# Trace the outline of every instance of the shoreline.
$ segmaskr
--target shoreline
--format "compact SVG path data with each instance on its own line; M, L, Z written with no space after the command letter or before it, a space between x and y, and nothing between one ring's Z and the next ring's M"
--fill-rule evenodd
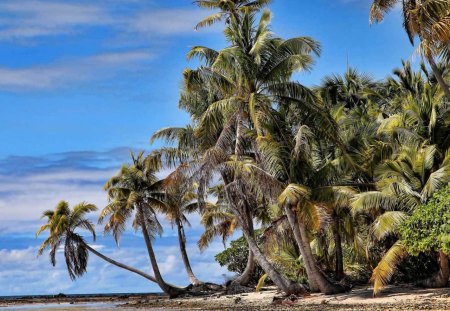
M273 288L267 288L259 293L254 292L232 295L225 295L218 293L206 296L170 299L166 296L158 294L135 294L110 296L106 295L94 297L85 296L77 297L56 297L44 299L24 299L6 300L0 299L0 308L27 305L65 303L73 304L100 303L108 303L117 304L109 310L226 310L302 310L311 311L336 310L340 311L349 310L432 310L437 311L450 310L450 288L434 289L427 289L419 288L408 285L388 286L380 297L372 298L372 288L368 286L357 287L348 293L333 295L313 294L296 299L292 297L285 298Z
M146 300L167 299L169 298L161 293L123 293L118 294L81 294L67 295L63 294L55 295L35 295L0 297L0 308L11 307L15 306L32 305L61 304L63 303L74 304L105 303L114 303L118 304L133 303Z

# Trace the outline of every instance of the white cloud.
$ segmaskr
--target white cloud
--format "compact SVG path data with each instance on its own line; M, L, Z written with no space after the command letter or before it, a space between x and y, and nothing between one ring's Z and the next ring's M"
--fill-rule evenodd
M0 89L16 89L20 90L27 89L46 89L61 86L71 82L89 81L117 75L119 73L124 70L132 70L139 64L153 59L153 54L148 51L129 51L118 53L104 53L84 58L68 60L47 65L35 66L24 68L12 68L0 67Z
M0 176L0 183L2 192L7 194L0 196L0 227L7 226L7 222L12 221L34 221L38 220L44 210L51 209L61 200L65 200L72 204L76 204L82 201L86 201L98 205L100 208L106 205L106 195L102 189L102 185L108 178L116 173L116 170L106 170L102 172L82 171L63 171L56 173L39 173L35 175L28 176L24 176L19 179L13 178L6 176ZM10 230L14 229L13 225Z
M101 208L106 204L106 195L102 188L103 182L118 171L113 163L123 161L122 148L115 151L101 152L69 153L29 159L14 157L0 161L0 207L0 295L50 294L65 293L132 292L156 292L160 290L157 286L140 277L111 265L91 254L87 274L73 282L68 277L62 251L57 253L57 265L53 268L48 259L48 253L37 258L37 251L46 234L36 239L33 234L42 223L40 216L43 210L54 208L59 200L65 199L72 205L84 200L96 204ZM152 274L144 240L138 232L136 233L129 227L122 239L120 248L115 247L111 237L103 237L99 226L97 241L93 242L91 237L86 234L86 241L105 255L146 272ZM214 255L224 249L220 241L214 241L206 251L200 252L196 244L202 229L197 215L190 216L193 227L185 229L188 238L187 249L193 270L202 280L220 283L225 280L224 275L231 275L214 261ZM176 233L162 216L160 218L165 230L164 236L155 238L154 247L160 269L165 279L172 283L184 286L189 283L179 251ZM91 169L84 167L84 163L107 163L115 168ZM94 222L99 213L92 213L91 217Z
M205 11L197 9L159 9L155 10L150 10L137 14L134 18L129 20L128 26L131 31L136 31L151 36L156 34L161 35L190 34L194 34L194 28L197 23L206 16Z
M100 6L51 1L4 1L0 2L0 11L3 12L0 22L0 38L6 39L21 38L28 38L49 35L55 35L75 32L79 31L79 27L83 27L109 24L113 21L110 15Z
M3 0L0 5L0 39L28 39L32 38L68 34L77 34L91 27L106 27L118 32L136 32L150 36L173 35L193 33L195 24L209 13L205 11L193 8L168 9L145 5L139 1L124 3L128 5L121 10L124 1L106 1L94 3L76 3L64 1L23 0L19 1Z

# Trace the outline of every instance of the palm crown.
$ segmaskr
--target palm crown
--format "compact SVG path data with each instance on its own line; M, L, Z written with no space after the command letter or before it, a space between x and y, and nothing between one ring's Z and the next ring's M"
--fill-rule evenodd
M67 201L60 201L54 210L48 210L43 213L43 218L47 217L47 224L43 225L37 232L38 237L43 231L49 231L49 236L41 245L39 249L39 256L48 248L50 249L50 257L52 265L56 265L56 253L62 245L65 259L70 278L73 279L83 275L86 271L88 259L88 250L84 238L75 230L82 229L89 231L92 234L94 241L96 237L94 225L90 220L85 217L87 213L98 210L95 205L84 202L77 204L71 210Z

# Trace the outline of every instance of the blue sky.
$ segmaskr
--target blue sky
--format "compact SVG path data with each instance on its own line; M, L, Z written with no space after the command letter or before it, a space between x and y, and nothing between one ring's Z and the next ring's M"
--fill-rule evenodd
M220 49L224 44L219 27L197 31L192 28L200 19L210 13L196 8L190 0L102 0L98 1L32 0L1 0L0 5L0 160L0 295L7 295L70 292L70 293L156 291L157 287L91 257L88 275L76 282L70 282L61 260L55 268L50 267L46 257L36 258L36 248L40 241L33 238L41 212L52 207L62 198L74 203L86 200L102 207L106 201L102 188L104 181L116 172L121 163L127 160L129 149L152 149L148 142L152 132L164 126L187 124L188 116L177 108L182 69L196 64L187 62L186 53L192 45L205 45ZM299 74L295 78L307 85L317 85L325 75L344 72L348 60L350 65L379 79L385 78L404 59L411 58L413 50L401 28L400 12L393 12L383 23L370 27L368 23L369 0L275 0L270 7L274 15L272 29L277 35L285 38L302 35L311 36L321 42L323 51L312 72ZM202 229L195 216L189 234L189 250L193 257L194 270L205 280L222 281L225 271L214 262L213 255L223 248L218 241L202 255L194 245ZM121 249L116 249L109 238L100 238L96 246L114 257L148 270L142 239L131 231L126 233ZM169 229L157 243L158 255L165 274L169 280L183 284L187 282L180 264L173 232Z

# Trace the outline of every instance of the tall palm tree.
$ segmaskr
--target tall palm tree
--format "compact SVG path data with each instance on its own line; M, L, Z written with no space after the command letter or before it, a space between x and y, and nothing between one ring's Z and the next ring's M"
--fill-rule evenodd
M286 41L272 36L268 29L271 14L264 10L256 30L252 31L255 16L253 12L245 12L239 21L232 21L226 29L226 34L232 46L219 52L203 47L194 47L188 57L196 56L205 61L206 67L185 72L187 89L194 89L199 83L221 93L221 99L210 104L200 119L198 129L205 133L220 133L217 143L210 149L207 161L216 161L215 167L222 167L222 179L224 180L228 199L239 220L251 249L261 267L270 274L275 270L259 249L251 233L250 223L252 208L242 201L242 196L249 193L242 188L244 184L235 169L229 166L239 167L242 160L248 157L245 151L246 142L245 133L254 129L258 134L262 133L264 120L271 117L272 103L285 99L291 101L299 100L314 113L320 115L320 109L310 102L303 102L304 94L311 94L302 85L289 81L292 73L298 70L308 68L312 61L312 54L319 53L318 44L309 38L295 38ZM278 275L269 275L275 282L279 281L284 290L288 290L287 283ZM232 154L234 160L228 161L227 153ZM227 165L229 169L227 173L223 170Z
M412 44L414 44L414 38L418 37L420 41L418 51L427 61L430 65L437 80L448 100L450 100L450 89L440 69L435 60L436 57L441 57L448 63L449 59L450 26L447 21L450 16L450 3L446 0L373 0L370 15L370 23L374 21L379 22L384 18L385 13L393 9L399 3L402 7L404 23L403 24L406 32Z
M160 189L160 185L155 174L156 170L151 167L146 167L143 151L135 157L131 152L132 164L122 166L120 172L106 183L104 187L108 194L110 202L102 211L99 217L99 224L107 219L105 226L105 233L112 233L117 243L119 243L120 237L125 229L128 220L133 217L133 227L137 230L141 230L144 238L151 265L156 281L162 290L172 298L186 292L183 288L176 287L166 282L163 278L159 269L155 253L153 248L152 239L157 235L162 233L162 228L157 218L157 210L165 208L162 200L164 196Z
M42 255L46 248L50 248L50 259L53 266L56 264L56 255L57 251L60 247L64 247L64 255L69 275L72 280L83 275L86 271L88 262L88 251L111 264L137 274L151 281L157 283L155 278L139 270L116 261L102 254L88 244L80 234L76 232L79 229L86 230L92 234L94 241L96 236L94 227L90 220L85 217L87 213L98 210L95 205L83 202L76 205L71 209L66 201L62 201L57 204L55 210L48 210L43 213L43 218L47 217L47 223L38 230L36 235L38 236L45 231L49 231L49 237L41 244L38 254Z
M186 271L188 275L190 283L194 286L204 284L195 275L192 269L186 249L186 236L184 226L190 226L190 224L186 214L197 212L199 208L198 202L196 201L197 197L194 185L183 174L176 170L163 180L163 188L165 192L165 196L163 200L164 205L162 211L173 226L177 227L177 232L179 243L180 251Z

